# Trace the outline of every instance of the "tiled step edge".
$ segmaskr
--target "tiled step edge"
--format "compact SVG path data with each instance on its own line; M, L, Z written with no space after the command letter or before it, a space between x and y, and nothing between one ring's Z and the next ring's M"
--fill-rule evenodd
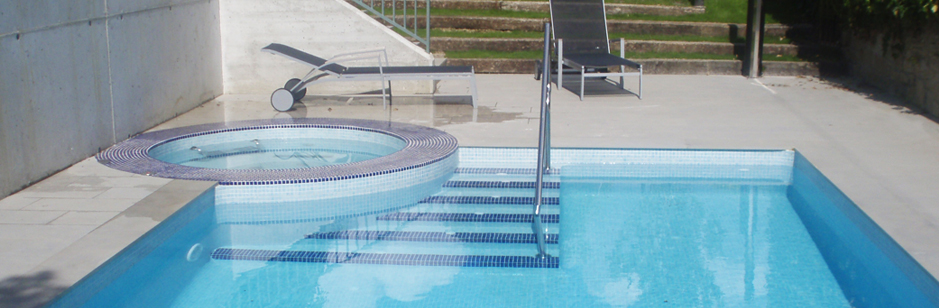
M530 233L499 233L443 232L401 231L371 231L347 230L345 231L323 232L309 234L304 237L307 239L322 239L333 240L337 239L358 240L383 241L439 242L487 243L536 243L535 235ZM558 244L558 234L547 234L546 244Z
M535 175L536 168L473 168L459 167L455 169L454 173L473 174L514 175ZM556 169L552 169L547 172L547 174L557 174L559 171ZM533 60L522 59L521 62L528 61L535 61ZM534 62L532 62L528 65L533 65Z
M378 217L377 220L384 221L417 221L478 222L519 223L531 223L533 220L533 214L506 214L484 213L440 213L418 212L398 212ZM559 223L559 214L543 214L541 217L543 223Z
M535 202L535 197L527 197L507 196L503 197L489 196L430 196L420 201L420 203L443 204L512 204L531 205ZM542 203L548 205L559 205L559 197L542 197Z
M536 182L520 181L448 181L442 186L448 188L497 188L520 189L534 189L536 186ZM557 182L543 182L542 187L546 189L559 189L561 183Z
M464 255L401 254L361 253L337 252L264 250L224 248L217 248L211 255L212 259L221 260L241 260L275 262L296 262L319 263L400 265L421 266L488 267L533 268L558 268L559 262L558 257L550 257L540 258L524 256L488 256Z

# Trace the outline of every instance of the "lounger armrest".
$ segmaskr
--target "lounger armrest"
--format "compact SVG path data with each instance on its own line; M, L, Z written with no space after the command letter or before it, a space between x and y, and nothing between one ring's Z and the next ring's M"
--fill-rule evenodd
M348 62L360 60L368 60L377 59L379 63L379 67L383 67L386 65L382 65L381 56L371 55L368 56L350 57L346 57L343 59L331 59L324 64L324 67L331 64L335 64L340 65L344 62Z
M629 63L625 66L633 67L631 68L637 69L641 69L641 64L634 62L630 60L626 59L626 61Z
M370 58L377 57L378 61L378 66L387 66L389 61L386 49L384 47L379 49L363 50L350 52L336 55L329 59L330 62L340 63L341 62L346 62L356 60L368 59ZM370 55L374 53L374 56L364 56L366 55Z

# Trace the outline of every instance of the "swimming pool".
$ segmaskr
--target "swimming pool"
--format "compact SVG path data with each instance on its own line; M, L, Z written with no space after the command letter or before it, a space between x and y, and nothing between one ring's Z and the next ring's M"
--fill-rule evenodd
M535 259L529 224L533 191L535 150L506 148L460 148L458 167L433 195L404 206L373 211L363 204L364 214L340 212L291 220L269 219L251 211L274 207L303 208L303 202L256 202L246 207L220 201L218 191L207 192L71 289L53 306L215 307L373 306L377 307L472 306L672 306L771 307L787 306L832 307L936 307L937 282L796 151L757 151L553 149L554 172L547 176L544 212L549 234L548 259Z

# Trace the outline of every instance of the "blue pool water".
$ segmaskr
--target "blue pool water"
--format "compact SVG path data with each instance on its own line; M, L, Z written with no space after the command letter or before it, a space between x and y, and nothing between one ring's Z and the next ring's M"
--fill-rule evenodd
M309 168L352 163L382 157L401 150L406 144L404 140L388 135L373 132L318 128L284 128L280 129L260 129L208 134L174 140L160 144L149 150L150 155L155 159L169 163L200 168L227 169L260 169L264 170Z
M71 290L57 305L95 307L509 307L521 306L581 307L935 307L937 283L796 152L665 151L648 155L632 150L564 150L555 152L560 171L547 175L544 212L549 234L548 260L537 260L526 217L531 211L534 175L530 173L530 149L463 149L460 153L460 167L438 192L419 203L378 213L279 223L217 220L228 205L215 203L211 190L179 212ZM713 164L687 162L690 158L711 160ZM277 207L276 203L255 206Z
M307 168L352 163L372 159L390 154L400 150L400 148L359 141L313 138L302 138L287 142L276 140L247 141L223 143L200 148L171 152L154 158L165 162L200 168L229 169L284 169Z

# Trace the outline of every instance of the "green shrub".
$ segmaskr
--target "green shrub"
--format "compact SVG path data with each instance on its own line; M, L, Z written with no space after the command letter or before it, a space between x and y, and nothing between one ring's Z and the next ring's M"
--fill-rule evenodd
M828 0L826 1L842 2L841 9L842 19L851 30L875 30L887 27L896 28L920 28L928 22L939 18L939 0Z

